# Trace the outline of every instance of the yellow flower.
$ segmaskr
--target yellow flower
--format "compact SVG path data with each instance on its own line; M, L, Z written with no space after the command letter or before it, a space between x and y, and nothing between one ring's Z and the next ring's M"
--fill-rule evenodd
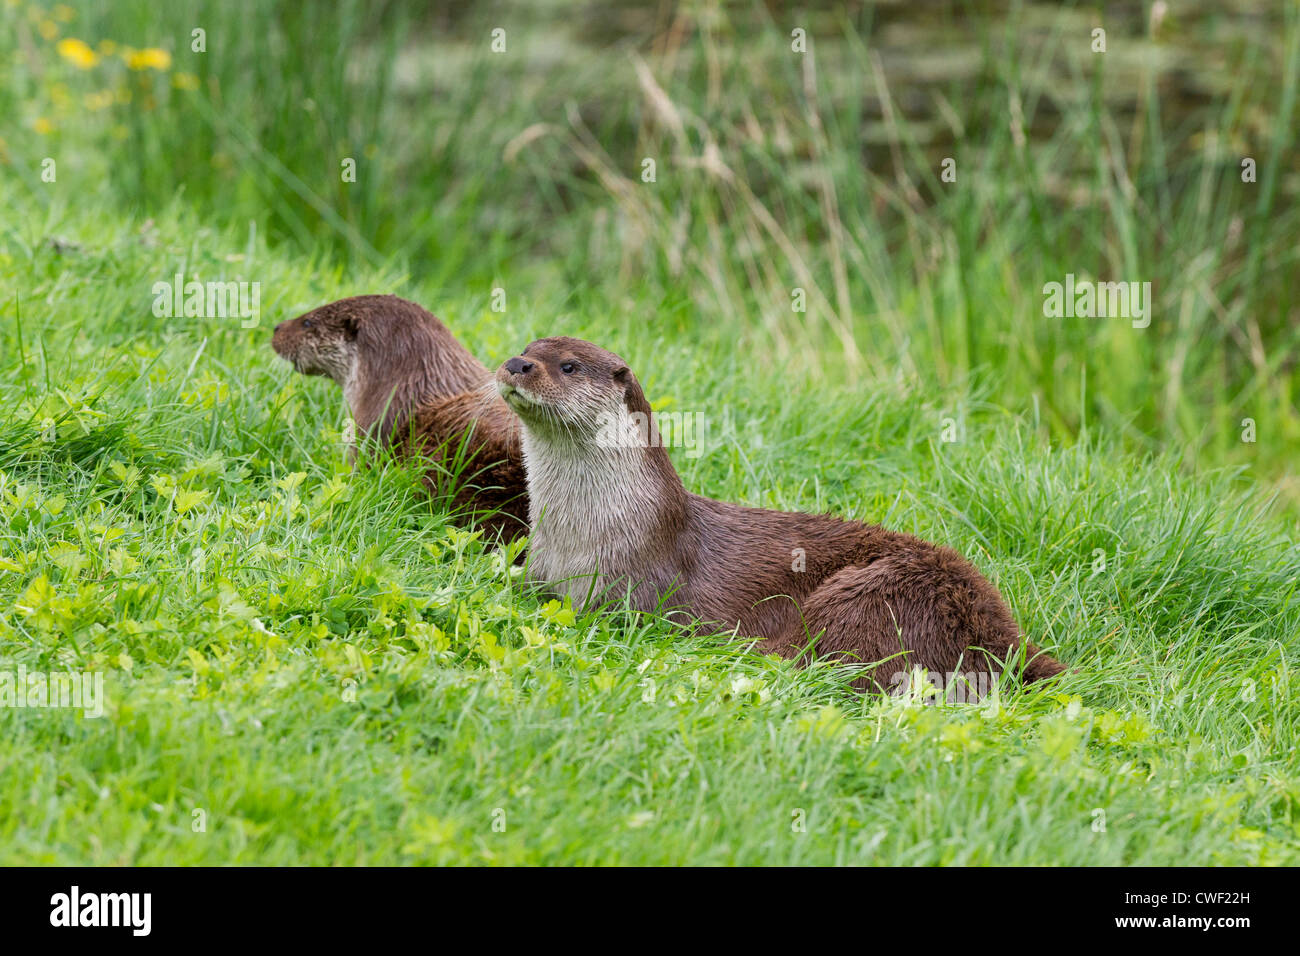
M38 31L45 40L53 40L58 34L58 26L53 20L45 19L38 22Z
M100 55L106 57L114 55L118 48L117 43L110 39L105 39L100 41L98 47Z
M52 123L45 117L38 117L34 122L33 127L36 132L41 135L46 135L53 131L54 127Z
M148 69L153 69L161 71L169 69L171 62L171 56L167 51L156 48L148 48L138 51L131 51L126 58L127 66L132 70L142 71Z
M61 56L70 61L80 69L87 70L95 66L98 60L98 56L83 40L72 38L64 38L57 43L56 50Z
M65 23L69 22L74 18L75 14L74 10L65 4L58 4L53 9L52 14L53 18L59 22Z
M195 90L199 88L200 82L198 77L190 73L178 72L172 75L172 84L175 88L183 90Z

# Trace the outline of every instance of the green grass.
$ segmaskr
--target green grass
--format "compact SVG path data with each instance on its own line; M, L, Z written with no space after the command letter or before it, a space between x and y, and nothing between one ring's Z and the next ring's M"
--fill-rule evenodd
M102 720L51 710L0 709L0 859L7 863L460 862L1296 863L1300 856L1296 647L1300 561L1248 481L1229 473L1181 477L1175 461L1125 457L1100 438L1054 447L1030 410L1000 411L970 396L928 397L907 386L776 387L722 336L648 349L635 323L569 312L564 331L597 337L632 358L659 404L707 414L706 453L677 460L692 488L745 503L836 510L959 546L1001 585L1026 629L1076 669L1055 689L1005 692L995 717L972 705L925 707L851 694L841 669L798 670L648 619L577 617L522 589L502 558L446 524L400 467L349 474L340 449L341 399L332 384L295 376L270 353L267 329L243 330L232 320L154 320L146 306L157 251L139 240L139 224L84 211L38 223L34 209L4 240L5 278L25 291L4 307L3 545L0 656L15 667L104 671L109 705ZM278 292L274 315L392 280L364 271L344 284L256 245L253 266ZM501 359L535 331L536 320L464 297L439 309L485 360ZM160 248L187 250L197 226L181 213L155 224ZM939 418L964 403L964 442L939 442ZM202 236L212 256L246 247L239 232ZM49 230L79 244L61 255L39 240ZM563 301L537 301L527 315L565 312Z
M312 258L385 270L395 263L439 291L532 290L539 261L571 305L641 306L645 323L673 317L693 333L722 322L744 344L837 381L897 376L928 390L981 382L995 401L1016 408L1032 397L1054 438L1073 441L1087 422L1102 425L1136 451L1179 449L1187 467L1231 461L1285 477L1288 500L1300 499L1291 451L1300 441L1300 328L1291 286L1300 262L1300 184L1293 165L1300 87L1300 18L1292 5L1243 0L1235 17L1211 3L1186 4L1153 35L1140 11L1110 12L1107 54L1089 48L1097 13L1053 3L940 4L920 23L889 7L830 5L775 18L758 2L735 2L713 15L684 6L681 22L637 4L602 16L568 2L452 4L436 15L408 3L344 2L307 14L296 1L73 4L74 18L60 24L37 2L0 3L0 109L15 121L0 133L0 155L12 191L68 203L99 194L134 215L160 215L178 194L209 223L249 227ZM1042 287L1067 275L1152 283L1153 325L1139 332L1122 321L1045 318ZM56 52L59 37L120 46L84 71ZM167 51L168 69L128 69L123 44ZM39 181L42 159L58 160L58 186ZM792 52L790 29L807 30L811 53ZM1242 419L1256 420L1258 442L1242 443ZM507 53L490 50L494 28L507 30ZM206 52L192 52L191 30L206 29ZM1242 158L1256 162L1256 182L1242 182ZM342 181L341 162L357 161L356 183ZM940 178L944 158L956 161L956 183ZM656 160L656 182L642 182L644 159ZM793 289L803 289L808 311L791 310ZM208 279L215 265L198 261L189 267Z
M955 72L908 66L906 35L880 7L808 14L816 67L789 56L789 25L746 3L683 21L574 15L560 5L454 6L434 17L402 4L337 4L305 21L294 3L75 5L71 19L35 3L0 3L0 193L0 670L102 672L107 714L0 707L0 863L714 863L1295 864L1300 861L1300 578L1295 274L1300 236L1293 168L1300 19L1274 11L1253 27L1193 3L1152 39L1143 21L1110 20L1106 59L1086 52L1091 13L1015 3L1007 17L946 5L931 23ZM273 323L345 294L392 291L424 303L491 365L541 334L578 334L624 354L658 409L704 415L704 453L673 456L691 490L747 504L834 512L925 536L961 549L1002 589L1027 633L1073 669L1051 688L1004 688L998 710L857 696L843 667L796 668L649 618L579 616L524 588L505 557L451 526L402 467L351 471L341 445L346 416L337 387L294 375L268 346ZM1153 326L1044 319L1040 287L1068 273L1154 282ZM188 278L260 282L262 323L152 315L154 282ZM170 67L130 71L116 53L81 71L54 48L60 36L169 50ZM1167 94L1171 68L1156 55L1193 57L1203 89L1186 104ZM489 54L488 29L507 27L511 55ZM1259 183L1240 183L1239 156L1258 157ZM358 183L339 182L344 156L360 157ZM188 53L190 29L208 30L208 53ZM958 184L937 178L947 154L958 156ZM642 157L658 157L658 182L640 182ZM1242 418L1257 421L1258 442L1241 442ZM793 287L806 290L808 313L791 311Z

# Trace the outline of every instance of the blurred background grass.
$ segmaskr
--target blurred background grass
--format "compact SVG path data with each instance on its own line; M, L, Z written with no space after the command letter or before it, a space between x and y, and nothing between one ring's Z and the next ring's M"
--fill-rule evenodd
M640 314L648 340L726 335L761 367L814 377L976 390L992 402L1032 411L1040 428L1064 442L1099 424L1142 451L1178 450L1186 467L1239 464L1296 503L1300 313L1292 295L1300 240L1300 162L1295 151L1300 12L1289 2L1070 4L1021 2L833 3L609 3L215 2L50 4L0 0L0 155L9 217L36 199L52 213L93 199L136 216L160 214L179 199L215 228L239 224L335 273L378 268L460 296L500 286L529 298L582 303L583 311ZM1066 276L1153 283L1153 323L1144 331L1121 319L1044 318L1042 285ZM57 186L39 179L44 158L57 159ZM956 160L956 183L940 180L943 159ZM1093 53L1093 28L1106 29L1106 53ZM1257 163L1257 182L1241 181L1245 157ZM1256 421L1257 442L1242 442L1243 419ZM806 54L792 51L793 30L806 31ZM793 289L805 290L807 312L792 310ZM345 159L356 160L356 183L340 176ZM505 52L492 52L493 30L504 30ZM645 158L656 163L654 183L642 181Z

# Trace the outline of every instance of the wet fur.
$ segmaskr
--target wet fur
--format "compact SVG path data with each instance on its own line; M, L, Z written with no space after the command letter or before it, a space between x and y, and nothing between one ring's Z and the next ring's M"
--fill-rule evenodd
M687 493L664 448L642 442L609 442L609 433L593 423L652 414L639 384L619 356L577 339L555 338L537 341L497 371L497 386L524 423L523 450L530 494L530 576L586 604L627 599L637 610L662 610L757 638L759 650L798 658L810 649L817 656L878 665L856 685L879 688L895 682L893 675L916 667L943 674L961 671L1000 671L1023 644L1019 628L997 590L959 553L902 533L835 517L742 507ZM1033 681L1061 673L1060 663L1025 643L1023 678ZM794 570L800 548L805 557L804 570ZM572 375L560 371L566 361L576 366Z
M527 533L528 507L518 421L494 391L491 373L457 341L444 324L417 304L391 295L363 295L335 301L278 325L273 334L273 348L303 374L327 376L341 386L360 437L405 456L425 456L432 462L423 480L432 493L441 496L448 492L443 468L466 442L461 484L451 491L453 514L476 519L489 535L502 534L508 541Z

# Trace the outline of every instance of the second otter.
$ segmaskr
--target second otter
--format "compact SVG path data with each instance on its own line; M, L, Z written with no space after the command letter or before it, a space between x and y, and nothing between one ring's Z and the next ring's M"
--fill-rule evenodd
M524 423L523 450L530 496L530 576L571 595L577 604L627 599L636 610L668 610L760 639L758 649L796 658L811 647L817 655L878 665L858 686L887 686L897 679L880 670L881 661L895 674L918 667L940 675L981 666L998 672L1023 645L1023 678L1036 681L1062 672L1061 664L1024 641L1007 605L993 586L957 552L902 533L835 517L741 507L688 493L654 434L650 405L623 359L586 341L562 337L538 340L499 369L495 380L503 397Z
M473 514L490 535L499 534L509 541L527 533L528 508L518 422L492 389L492 375L436 317L415 303L390 295L362 295L332 302L275 326L272 345L301 374L328 376L341 386L359 434L403 453L427 455L442 463L456 456L464 440L463 472L467 479L451 500L455 514ZM442 484L439 470L431 468L425 482L435 494Z

